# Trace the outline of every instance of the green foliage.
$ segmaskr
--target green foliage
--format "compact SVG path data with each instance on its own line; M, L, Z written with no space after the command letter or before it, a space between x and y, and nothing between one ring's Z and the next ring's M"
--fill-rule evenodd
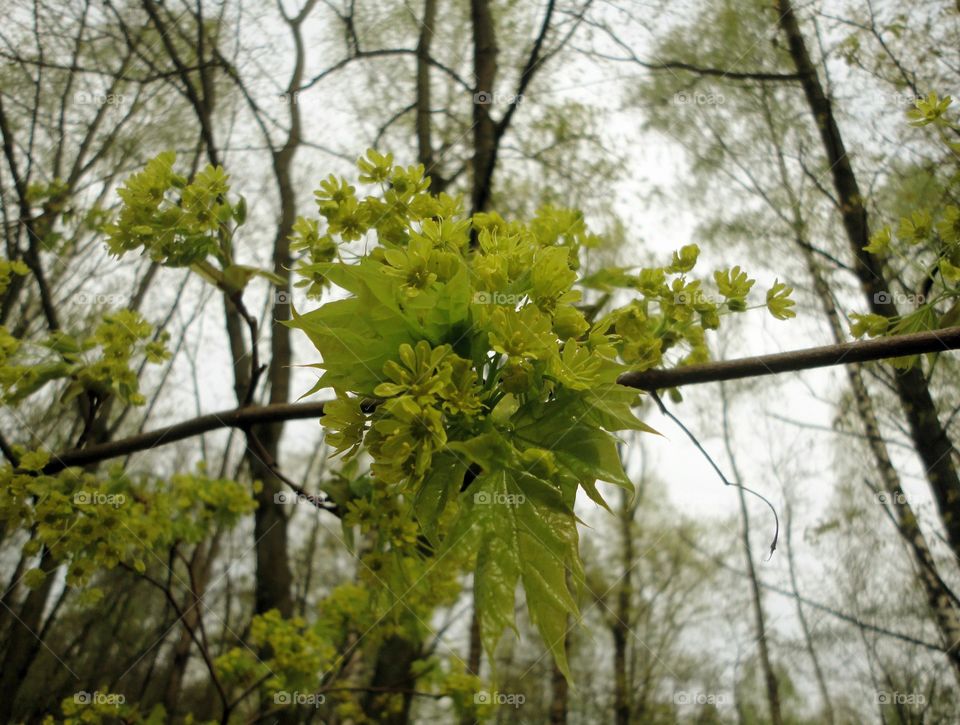
M332 606L325 609L325 616L310 627L299 617L285 619L275 610L254 617L250 626L249 644L271 654L263 660L248 646L234 648L217 659L216 667L231 684L247 686L261 681L263 690L272 697L275 692L311 691L316 687L317 674L330 670L337 657L337 642L342 633L337 627L330 629L330 624L341 624L332 614ZM348 604L358 609L363 606L363 590L358 591L360 596L343 596L357 593L352 585L348 585L327 603L331 605L340 604L339 612L343 615L342 605Z
M936 92L930 92L926 98L918 99L915 104L915 108L907 112L907 116L910 120L911 125L918 126L924 126L932 124L947 125L947 121L944 117L948 108L952 102L951 96L939 98Z
M491 654L503 630L513 626L515 588L522 582L531 618L562 669L567 670L563 641L569 618L577 615L576 595L582 580L574 502L579 490L604 507L599 480L633 489L618 457L615 434L623 430L649 430L631 411L638 393L616 383L621 372L663 365L672 348L688 349L680 364L708 359L704 330L717 328L721 314L743 310L753 282L738 266L715 275L722 302L701 292L701 281L689 278L700 252L694 244L677 251L670 265L656 269L614 270L581 279L581 249L598 243L577 212L545 207L527 224L487 213L464 219L459 199L430 196L422 167L392 166L392 157L372 151L358 163L361 182L380 189L362 199L347 181L329 177L315 194L327 233L318 220L300 220L294 237L308 258L299 271L312 289L332 283L349 293L306 313L294 309L289 325L304 332L322 355L320 378L311 392L331 387L337 395L322 420L335 451L349 459L363 451L370 455L373 498L351 503L345 522L388 538L381 552L401 559L376 571L402 577L416 563L420 536L436 547L436 557L467 550L474 559L474 584L484 645ZM636 289L640 298L593 321L580 305L586 287ZM766 303L781 320L792 315L789 288L777 282ZM350 243L364 238L368 250L354 262L345 261ZM392 525L373 514L388 511Z
M235 203L228 200L229 178L221 167L206 166L191 181L174 171L175 153L169 150L149 161L143 170L130 176L117 192L124 203L116 220L103 226L110 251L119 257L136 249L167 266L189 267L228 294L237 294L255 276L262 276L275 282L283 282L270 272L235 264L233 258L233 235L247 218L246 200L241 196Z
M319 616L311 625L298 617L283 619L275 610L253 618L248 646L237 646L216 659L215 667L227 685L239 692L256 685L264 702L282 702L286 693L303 693L319 706L327 705L340 717L368 723L362 714L360 695L339 689L328 704L323 692L360 647L373 658L391 636L411 638L428 636L426 623L437 606L454 604L460 589L457 577L464 551L450 554L451 567L440 567L418 555L418 529L409 501L393 495L383 487L374 487L366 475L350 482L351 491L341 502L347 510L343 518L345 539L357 526L370 533L359 556L358 581L339 585L318 603ZM462 700L479 688L479 680L455 669L442 670L432 658L423 663L418 690L441 692ZM383 709L397 706L402 698L402 693L384 694Z
M312 296L319 296L322 292L325 282L323 275L318 271L323 265L332 261L336 254L336 245L329 235L320 236L317 221L299 217L294 224L290 247L292 252L306 251L309 256L309 262L301 265L301 272L308 278L299 281L296 286L308 288L308 294ZM307 270L315 270L307 276Z
M776 280L772 288L767 292L766 297L767 308L775 318L782 320L788 319L796 316L796 313L791 309L796 303L789 297L793 290L784 284Z
M118 220L105 226L110 250L117 255L141 248L155 260L171 266L187 266L204 259L211 254L222 254L217 234L221 227L232 219L233 211L225 197L228 190L227 177L221 168L206 167L192 183L172 170L177 155L166 151L148 162L143 170L129 177L117 193L124 203Z
M908 303L912 303L913 309L897 316L887 317L877 314L851 314L851 332L855 337L892 335L931 330L960 324L960 207L950 203L912 209L900 218L895 230L889 224L874 232L864 250L886 263L893 259L905 260L908 269L920 273L917 284L921 291L905 296ZM933 125L940 130L953 127L946 113L953 102L949 96L940 99L932 92L927 99L916 100L916 108L906 113L913 126ZM947 181L942 196L952 197L960 182L960 174L952 173ZM920 356L909 356L893 361L897 367L908 367L916 363ZM889 291L877 292L878 301L901 302ZM954 144L944 137L946 143L955 153Z
M69 468L53 476L40 473L50 457L42 451L21 452L21 466L16 470L8 465L0 469L0 520L8 531L22 529L31 533L23 552L32 556L45 549L54 560L67 566L67 585L85 587L97 571L123 565L143 573L151 563L166 561L168 547L177 543L190 544L204 540L213 525L231 526L256 507L248 489L235 481L211 478L201 469L195 474L178 474L165 481L129 477L117 466L104 475ZM27 576L26 583L32 587L41 586L45 572L35 568ZM91 604L98 596L94 589L87 597Z
M5 259L0 259L0 294L4 294L9 286L13 275L25 276L29 271L26 265L20 261L12 261Z
M33 344L28 344L12 336L4 327L0 326L0 401L13 406L39 391L50 382L61 380L66 382L60 402L66 402L84 393L95 394L101 401L112 395L124 403L141 406L145 401L139 389L139 380L133 364L139 359L155 364L167 359L169 354L166 348L167 334L154 335L153 327L138 313L127 309L105 314L91 335L79 339L60 330Z
M581 273L581 250L600 244L577 211L545 206L527 223L506 220L494 212L464 217L461 199L431 195L421 167L394 166L392 156L371 151L359 162L360 182L379 190L361 197L348 181L329 176L315 193L320 218L298 218L290 242L301 255L298 272L312 297L331 284L348 293L307 312L293 309L289 326L303 331L321 354L320 377L312 392L331 387L335 393L322 418L330 445L354 468L360 452L370 456L369 472L332 483L328 490L342 510L345 541L361 530L367 543L360 555L362 589L336 589L325 609L340 625L284 620L272 613L255 619L251 636L273 659L263 664L242 647L228 652L216 664L227 681L240 688L259 682L263 697L308 686L309 673L337 668L344 630L365 631L382 620L371 642L395 635L416 637L438 603L456 600L459 571L471 565L483 644L492 654L504 629L514 627L515 589L522 582L531 619L564 673L569 673L563 644L583 580L575 504L579 491L606 508L599 481L633 490L617 452L618 431L651 431L632 414L639 394L617 383L621 373L669 364L690 364L708 359L705 331L718 328L722 315L745 310L754 281L738 267L715 272L716 294L691 275L700 256L697 245L684 246L662 267ZM207 167L191 182L173 172L174 155L162 154L124 184L119 218L106 227L112 252L122 254L139 249L165 265L189 267L236 299L257 270L236 264L231 253L233 235L247 214L242 200L232 205L224 170ZM148 547L199 534L203 523L167 509L162 496L133 513L138 538ZM63 490L54 519L60 529L73 514L69 497L80 476L48 477L10 472L19 502L32 486ZM122 561L142 570L143 554L116 530L117 541L95 542L107 565ZM633 291L637 298L604 314L582 303L587 289ZM765 304L779 320L793 316L790 288L776 281ZM207 481L202 489L215 497L202 510L233 518L247 508L231 509L215 492L231 483ZM65 553L83 571L91 542L68 539ZM127 491L131 485L118 472L106 485L105 491ZM343 601L354 608L348 628L337 613ZM175 531L152 517L156 513L189 528ZM43 513L28 507L19 514L24 526ZM350 245L362 239L366 252L353 257ZM106 329L97 340L106 351L112 338ZM449 671L450 682L466 684L463 673ZM131 506L143 505L131 489Z
M64 699L60 705L65 717L56 721L51 715L44 719L44 725L52 725L56 722L65 725L97 725L114 722L137 723L144 725L161 725L170 721L162 705L157 705L148 713L142 713L135 704L127 704L124 696L109 692L108 688L104 686L92 692L82 692ZM197 721L190 717L185 721L192 724Z
M145 401L139 390L139 382L136 374L131 368L131 361L141 353L149 363L160 363L170 355L164 346L168 336L165 332L156 340L151 340L153 329L139 314L130 310L122 310L105 315L93 335L77 344L75 340L63 335L56 335L49 345L60 352L64 359L74 363L67 368L67 374L74 379L64 395L67 399L85 390L93 390L104 396L114 394L122 401L137 405L142 405ZM87 362L84 355L87 350L100 353Z
M728 270L715 272L714 276L719 290L732 310L742 310L746 308L746 298L755 282L753 279L749 279L747 274L741 270L738 265Z

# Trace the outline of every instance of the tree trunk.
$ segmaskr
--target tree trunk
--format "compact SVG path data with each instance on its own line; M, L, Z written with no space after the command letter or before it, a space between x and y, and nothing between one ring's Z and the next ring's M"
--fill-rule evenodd
M788 502L786 509L786 551L791 588L795 596L798 618L800 622L806 648L812 663L817 684L823 703L825 719L828 725L834 725L835 721L834 709L820 661L815 648L812 634L800 596L792 547L792 520L791 508Z
M865 436L875 460L884 491L894 503L894 518L898 532L907 545L917 569L917 574L923 588L951 660L955 662L956 652L950 652L957 640L960 624L955 606L956 598L939 575L935 562L909 503L904 499L900 480L880 432L878 419L859 364L845 366L857 410L865 431ZM800 203L790 183L782 150L777 144L777 160L781 183L790 201L792 227L797 245L811 276L816 294L820 300L835 342L843 342L844 336L841 319L826 279L806 237L805 222L800 213ZM776 145L776 136L770 108L765 95L764 100L765 117L773 140Z
M618 586L616 612L610 623L614 649L613 675L614 679L614 711L616 725L629 725L631 709L630 686L627 668L627 644L629 640L632 617L632 577L634 562L634 552L632 530L633 517L639 500L631 504L628 492L621 489L619 514L621 533L621 568L623 573Z
M869 242L869 230L866 207L833 112L832 102L826 95L809 53L790 0L778 0L779 23L788 41L790 54L800 76L805 96L821 137L841 210L842 221L856 265L855 270L871 312L888 317L895 317L899 311L890 296L890 285L884 274L882 259L863 250ZM953 447L940 421L924 375L918 364L909 369L897 372L895 378L896 390L909 424L912 441L923 463L949 543L955 555L960 556L960 481L952 459Z
M474 59L474 74L476 81L473 111L473 129L474 143L473 166L472 213L485 212L490 200L490 179L496 151L496 126L490 113L497 70L497 47L494 23L489 0L470 0Z
M370 688L363 700L364 713L373 721L385 725L406 725L409 721L410 710L416 679L412 671L412 665L420 656L420 651L408 638L394 635L388 638L380 647ZM402 699L400 708L391 708L386 705L399 691Z
M45 546L40 557L39 567L46 575L40 586L28 593L18 614L10 624L9 636L0 674L0 722L4 723L11 722L14 712L14 705L20 684L24 680L41 644L38 634L44 609L55 578L54 572L58 564Z
M938 568L911 506L904 496L899 476L892 462L885 442L881 434L873 403L862 374L862 365L852 364L845 367L854 397L854 403L879 474L882 491L891 499L894 519L899 534L907 546L916 567L916 572L941 635L948 656L958 677L960 677L960 620L956 606L956 598L939 574ZM842 340L843 333L839 314L820 268L803 239L799 238L798 244L803 254L835 339Z
M469 674L479 677L482 658L482 645L479 620L475 606L472 608L469 635L468 656L466 664L466 669ZM475 710L468 704L460 719L460 725L475 725L477 721Z
M760 587L755 568L750 539L750 523L744 488L737 487L742 524L741 542L743 546L744 556L751 587L751 598L756 630L756 639L758 646L770 714L770 722L774 725L783 725L779 692L779 684L772 665L766 633L765 618ZM728 421L727 399L724 385L720 383L723 409L723 436L735 483L742 484L742 479L734 457Z
M436 0L424 0L423 18L420 24L421 29L416 50L416 93L415 110L416 116L415 127L417 140L418 160L424 166L425 174L431 178L430 192L438 194L445 190L446 182L436 168L432 138L432 122L430 64L430 51L436 19Z

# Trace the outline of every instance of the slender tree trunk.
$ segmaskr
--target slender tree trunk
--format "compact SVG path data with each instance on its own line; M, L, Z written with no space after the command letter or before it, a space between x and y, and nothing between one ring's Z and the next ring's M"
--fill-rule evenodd
M750 540L750 523L745 494L742 488L737 487L742 525L741 538L746 566L751 587L751 598L756 630L756 636L770 714L770 722L774 725L783 725L779 692L779 684L772 665L766 633L766 629L761 590L756 572ZM724 384L720 383L723 409L723 439L735 482L741 485L742 479L733 452L728 419L728 403Z
M479 677L482 658L482 645L479 621L475 606L472 608L469 634L468 655L466 665L466 669L469 674ZM468 703L460 719L460 725L474 725L478 722L475 711Z
M14 570L10 578L9 584L0 599L0 641L7 641L7 631L8 625L13 616L13 609L12 609L25 568L32 558L21 552Z
M253 453L249 444L244 455L252 477L262 482L262 488L255 495L258 505L254 517L254 544L256 559L255 596L255 612L259 614L276 608L284 617L292 616L291 575L288 554L287 518L282 505L274 500L282 485L266 461ZM300 116L296 93L302 82L305 52L300 27L318 0L308 0L296 17L285 19L295 43L295 59L286 97L291 126L283 146L272 152L273 169L280 203L280 213L273 251L274 271L286 281L281 290L289 292L289 238L296 216L296 201L292 179L292 159L300 143ZM164 48L176 68L185 93L193 108L200 126L201 138L210 163L216 165L220 162L212 121L214 104L214 64L208 64L204 49L208 42L199 12L194 16L198 24L199 84L188 72L169 36L166 23L153 3L144 0L143 6L160 33ZM243 324L233 303L224 294L225 322L235 374L235 393L239 404L243 405L248 395L249 386L257 371L252 370L244 339ZM291 356L289 328L281 324L273 324L271 332L271 357L266 377L270 403L288 401ZM276 460L283 423L275 423L251 430L271 459ZM272 310L280 321L288 315L289 306L275 303Z
M363 710L372 721L385 725L406 725L409 721L412 694L417 680L410 665L422 655L415 644L405 637L391 635L380 647L370 688L363 700ZM401 693L402 705L397 709L386 707L388 700L396 696L397 692Z
M272 153L272 163L280 205L280 213L273 248L274 273L285 281L277 290L272 307L274 321L271 327L271 357L267 373L270 403L285 403L289 400L292 353L289 327L281 323L290 317L290 304L280 294L290 295L290 270L292 266L290 239L296 219L296 197L293 179L292 161L301 142L301 120L297 93L303 79L305 55L301 26L316 1L306 4L299 15L287 22L295 45L295 61L286 95L290 126L284 146ZM257 496L258 506L255 516L255 535L257 543L257 572L256 611L260 613L276 608L285 617L293 616L292 581L288 552L287 517L282 504L275 501L275 495L284 488L267 463L248 450L248 461L254 476L263 481L263 487ZM273 461L279 459L279 445L283 430L283 423L276 423L253 430Z
M614 648L613 656L614 680L614 713L616 725L629 725L631 709L629 696L626 664L627 656L627 644L629 633L626 626L621 623L615 622L611 625L611 632Z
M4 723L11 722L14 712L14 706L20 684L24 680L41 644L39 636L42 615L54 581L54 572L58 564L45 546L40 557L39 569L47 575L39 587L29 591L19 612L10 625L6 650L0 675L0 722Z
M890 285L884 274L883 264L880 258L863 250L869 242L869 229L866 207L833 111L832 101L826 95L809 53L790 0L778 0L779 24L787 39L791 57L798 72L809 107L820 134L841 209L842 221L856 265L855 270L871 312L888 317L896 316L898 311L889 294ZM953 463L953 446L940 422L927 382L919 365L915 365L908 370L898 371L895 377L895 387L909 424L912 441L922 462L950 545L955 555L960 556L960 481Z
M415 125L419 162L424 165L425 172L431 179L431 192L437 194L445 190L447 182L442 177L436 167L432 137L432 126L430 52L436 18L437 0L424 0L423 16L420 25L420 34L416 51L416 95L415 108L416 118Z
M960 615L955 596L940 576L938 568L912 508L903 495L901 482L881 433L873 402L863 377L862 366L856 363L844 366L853 393L854 403L879 474L882 490L893 503L893 517L899 534L906 545L916 568L916 572L956 675L960 678ZM800 211L800 202L790 184L782 149L776 144L778 168L781 182L790 202L792 230L797 247L806 265L835 342L845 341L841 319L821 266L811 250L811 246L806 236L806 225ZM774 143L776 143L774 126L769 105L764 97L765 117Z
M939 574L938 568L911 506L904 496L899 476L891 461L885 442L882 437L872 400L863 378L861 365L853 364L845 367L853 393L854 402L865 431L865 435L874 458L884 492L893 503L893 513L898 532L910 551L917 575L941 635L947 655L960 678L960 659L957 654L960 641L960 621L956 605L956 598ZM818 296L821 300L835 339L842 339L842 330L839 315L821 270L808 247L801 244Z
M474 143L473 166L472 213L485 211L489 203L490 195L489 181L496 151L496 125L490 113L497 71L497 53L496 35L490 0L471 0L470 4L473 36L475 91L473 110L473 129Z
M254 545L257 564L255 582L255 613L276 609L284 616L292 615L292 601L290 593L291 576L288 561L286 516L281 505L275 502L274 495L279 489L280 483L267 464L251 452L249 445L245 457L252 477L262 482L262 488L255 495L258 505L254 517ZM202 142L210 164L219 165L220 159L212 124L214 98L208 93L214 85L209 77L211 69L205 66L201 70L201 82L198 86L187 71L169 37L166 24L152 3L144 1L143 5L161 35L165 49L177 69L187 97L199 122ZM243 406L254 375L244 337L243 324L238 311L228 296L223 294L225 323L234 370L234 388L238 403ZM296 146L288 143L279 154L274 152L274 172L277 179L281 208L281 214L277 237L281 245L287 245L287 255L275 243L274 257L288 258L289 230L284 231L283 223L291 215L285 204L290 204L289 164ZM277 364L289 364L289 357L281 361L273 357L268 375L271 396L285 394L284 377L289 375L289 371L281 367L277 379ZM267 452L275 458L281 427L276 424L263 431L254 430ZM273 330L274 335L283 335L287 328L278 324ZM283 341L272 340L271 347L283 349ZM278 272L286 278L289 273L284 267ZM256 345L258 340L250 340L250 346ZM302 69L302 55L297 65ZM206 62L206 57L197 59Z
M275 291L270 346L271 356L267 373L270 403L285 403L289 401L292 354L290 329L282 322L290 317L291 268L290 239L296 219L296 195L293 180L293 159L302 141L302 132L298 93L303 80L305 57L302 24L318 0L308 0L296 17L285 19L295 45L294 66L285 95L290 127L283 146L272 152L272 165L279 199L280 211L273 247L273 272L284 281ZM255 592L255 613L263 613L275 608L285 619L294 616L294 608L288 539L288 519L282 503L276 499L276 494L283 490L284 484L274 473L269 464L279 459L279 447L284 424L278 421L252 430L270 459L265 461L248 447L246 457L253 476L264 483L256 495L258 506L255 513L255 532L257 572ZM280 714L279 723L297 722L297 712L288 710Z
M792 510L788 502L786 509L786 551L791 588L795 596L798 617L804 637L805 646L812 663L817 684L823 703L823 714L828 725L834 725L835 721L834 709L820 661L815 648L812 634L800 596L795 566L795 559L792 547Z
M628 493L622 489L619 514L621 533L621 569L623 573L618 588L615 616L609 621L614 648L613 676L614 680L614 711L616 725L629 725L631 709L630 684L628 676L627 660L630 631L629 624L632 620L631 602L633 593L632 580L634 561L634 553L632 523L637 504L630 502Z
M920 582L944 643L945 650L958 677L960 677L960 626L956 598L940 575L937 565L911 506L904 496L899 476L892 462L885 442L881 434L872 399L866 386L860 365L852 364L845 367L853 394L855 407L864 427L865 435L879 474L882 490L891 501L894 520L899 533L909 550ZM835 339L841 340L843 334L839 315L822 272L807 245L797 244L802 250Z
M474 132L473 142L474 146L471 200L472 208L471 213L476 213L484 210L489 200L489 190L485 181L490 165L494 163L495 125L489 112L490 104L478 102L484 100L481 94L492 93L497 71L497 52L495 28L488 0L470 0L474 61L475 94L473 110ZM479 622L474 605L471 615L468 650L468 670L473 674L479 676L482 658L482 646ZM461 718L461 725L469 725L476 720L473 712L468 709ZM421 142L421 155L425 149ZM471 244L477 243L472 237Z

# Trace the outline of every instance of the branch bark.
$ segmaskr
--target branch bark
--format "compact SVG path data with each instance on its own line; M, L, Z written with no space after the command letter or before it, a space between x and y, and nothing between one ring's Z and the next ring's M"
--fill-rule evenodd
M708 363L665 370L649 370L641 372L629 372L621 376L618 383L644 390L652 390L696 384L770 375L816 368L873 361L883 359L960 349L960 326L946 329L823 346L775 354Z
M626 373L619 378L620 384L647 391L686 385L723 381L911 355L960 349L960 326L941 330L811 348L790 352L689 366L668 370L653 370ZM212 413L134 436L57 454L43 470L44 474L52 474L69 467L89 464L171 443L222 428L249 428L249 426L323 416L324 401L301 403L281 403L262 406L253 405Z

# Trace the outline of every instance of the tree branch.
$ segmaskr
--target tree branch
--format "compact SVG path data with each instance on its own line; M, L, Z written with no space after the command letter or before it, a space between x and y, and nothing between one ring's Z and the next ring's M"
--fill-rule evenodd
M696 384L762 376L844 364L859 363L919 354L940 352L960 348L960 326L945 329L831 345L768 355L694 365L665 370L651 370L625 373L617 380L620 384L644 390L652 390Z
M287 403L262 406L254 405L211 413L168 426L107 443L90 446L81 450L73 450L54 456L51 461L44 469L45 474L55 473L68 467L84 465L154 448L222 428L240 428L255 425L323 416L324 402Z
M761 376L920 354L960 349L960 326L946 329L825 346L775 354L688 366L667 370L651 370L625 373L617 380L622 385L648 391L680 386ZM51 461L43 470L43 474L53 474L69 467L86 465L171 443L222 428L247 428L254 425L323 416L324 401L301 403L282 403L263 406L250 405L201 416L155 430L78 450L69 450L53 456ZM376 402L365 403L365 410L372 410Z

